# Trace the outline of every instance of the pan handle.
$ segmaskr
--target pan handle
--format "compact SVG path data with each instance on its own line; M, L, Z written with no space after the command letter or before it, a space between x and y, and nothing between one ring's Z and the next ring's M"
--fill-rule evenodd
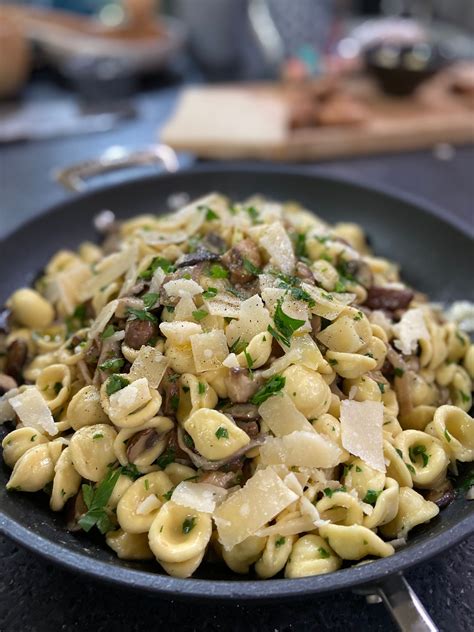
M57 169L52 173L55 180L67 189L73 192L83 191L86 187L85 179L109 172L139 166L160 165L166 172L175 172L179 167L177 156L173 149L166 145L159 144L138 150L128 150L120 146L111 147L98 158L84 161L64 168Z
M373 603L383 601L393 618L401 632L439 632L439 630L431 618L416 594L401 573L390 576L375 586L366 587L356 590L357 593L365 595L368 602Z

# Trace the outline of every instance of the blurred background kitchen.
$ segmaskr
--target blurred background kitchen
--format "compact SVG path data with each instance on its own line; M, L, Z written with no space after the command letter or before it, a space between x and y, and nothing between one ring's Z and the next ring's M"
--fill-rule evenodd
M7 3L0 0L0 172L2 232L58 197L50 192L52 170L101 155L110 160L122 159L128 152L162 142L176 149L181 167L199 159L236 159L315 163L427 151L438 161L451 161L459 147L474 143L474 0L227 0L27 0ZM18 186L22 171L31 187Z

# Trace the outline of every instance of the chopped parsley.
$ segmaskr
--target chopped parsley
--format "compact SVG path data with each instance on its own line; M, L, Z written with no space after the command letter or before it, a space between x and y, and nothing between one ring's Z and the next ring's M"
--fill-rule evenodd
M212 278L218 279L223 278L227 278L229 274L227 270L221 265L216 263L210 266L209 275Z
M158 321L157 317L145 310L135 309L137 308L127 307L127 313L133 316L137 319L157 323Z
M404 374L405 372L403 368L396 367L395 366L394 371L395 376L401 378Z
M205 220L207 221L211 221L220 219L219 215L209 207L201 206L200 209L205 209L206 211Z
M100 364L98 368L102 371L108 371L116 373L122 368L124 364L124 360L120 358L113 358L115 359L110 359Z
M202 298L209 299L213 298L217 295L218 291L217 288L209 287L208 289L204 291L202 295L204 297Z
M463 403L468 403L470 400L470 396L463 391L461 390L459 390L459 394Z
M171 500L171 497L173 493L176 488L176 486L175 486L171 488L167 491L167 492L163 494L163 498L167 501Z
M333 359L332 358L328 359L328 361L331 366L334 366L338 364L338 363L337 359Z
M323 492L326 496L330 498L332 497L335 490L332 489L328 487L324 489Z
M301 258L307 258L308 256L306 245L306 235L303 233L297 233L295 241L295 253L296 257Z
M34 442L36 440L37 436L37 434L34 434L30 439L31 442ZM11 442L7 442L8 445Z
M233 353L238 354L245 350L248 345L249 344L245 341L241 341L239 336L235 341L234 341L230 347L230 352Z
M401 458L403 459L403 454L401 450L397 448L395 448L396 451L400 457Z
M247 366L250 372L253 366L254 362L252 358L245 348L243 352L247 363Z
M194 441L191 436L187 433L184 433L183 438L183 440L186 446L191 449L194 449L195 446Z
M159 294L155 293L149 293L145 294L141 297L143 301L145 309L151 309L156 303L159 297Z
M145 490L147 490L148 492L149 488L149 480L147 479L144 480L144 484Z
M268 330L278 341L288 347L290 346L290 339L294 332L304 325L305 321L303 320L293 318L284 313L281 306L282 302L281 298L277 303L274 315L274 321L277 331L269 325Z
M65 321L67 330L67 336L68 336L75 331L82 328L86 325L87 319L87 310L85 304L80 304L82 305L78 305L70 316L66 317Z
M361 468L358 466L356 466L355 471L359 473L363 471L362 468Z
M138 275L139 278L145 280L151 280L151 279L158 268L160 268L167 274L176 270L172 263L168 260L162 257L154 257L152 261L147 268Z
M208 313L206 310L202 309L200 309L193 311L192 314L195 319L195 320L199 321L203 320L207 315L208 317Z
M105 436L101 433L95 433L92 438L94 439L92 440L96 440L101 439Z
M259 220L259 213L257 209L253 206L249 206L245 208L245 210L254 224L255 223Z
M278 392L284 387L286 379L280 375L275 375L269 379L265 385L263 386L250 398L250 402L256 405L260 405L273 395Z
M286 538L282 536L280 536L275 542L275 547L278 548L285 544L286 540Z
M367 503L371 505L375 505L376 502L379 495L380 495L381 491L374 490L372 489L368 489L365 496L363 500L363 502Z
M174 462L175 458L175 449L169 446L166 451L162 455L156 459L155 463L161 468L164 469L170 464Z
M112 336L115 332L116 331L114 326L112 325L108 325L105 329L100 336L101 339L104 340Z
M384 394L385 392L385 384L380 382L377 382L377 384L381 393Z
M444 435L444 436L448 442L451 442L451 436L447 429L448 428L445 428Z
M248 259L244 257L243 262L243 266L246 271L255 276L257 276L261 274L261 270L256 266Z
M330 557L330 553L323 547L319 547L318 550L319 554L322 559L326 559Z
M106 392L109 396L118 391L122 389L129 384L129 380L117 374L113 374L107 381L106 388Z
M363 316L364 316L362 312L360 311L358 311L357 315L353 317L353 318L354 321L358 321L362 320Z
M345 283L339 279L336 283L333 290L334 292L339 293L346 292L346 288L347 290Z
M177 395L173 395L170 400L170 404L172 409L175 411L178 409L179 405L179 396Z
M182 524L182 530L183 534L189 534L196 525L196 517L194 516L188 516L190 517L186 517Z
M412 463L416 463L417 459L417 456L421 456L423 464L423 467L426 467L429 461L429 456L426 452L426 446L422 445L417 445L409 447L409 456Z
M199 382L198 385L198 393L201 395L206 393L206 385L203 383Z
M128 463L127 465L123 466L120 468L121 474L128 477L134 481L135 480L141 476L141 474L138 469L136 465L133 463Z
M227 429L225 427L221 426L216 430L215 435L217 438L218 439L225 438L229 438L229 434Z
M412 474L416 474L416 471L414 467L410 464L409 463L405 463L406 466Z
M87 532L91 530L93 526L97 526L98 530L103 534L110 530L113 525L106 507L121 472L121 468L113 470L110 470L101 482L95 488L90 484L82 484L82 493L84 502L88 510L79 520L78 522L82 529Z

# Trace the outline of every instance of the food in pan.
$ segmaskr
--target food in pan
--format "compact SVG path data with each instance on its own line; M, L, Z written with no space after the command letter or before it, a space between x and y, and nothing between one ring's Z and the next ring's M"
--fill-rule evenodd
M281 573L290 578L327 573L354 562L392 555L412 529L433 519L455 496L449 476L460 462L474 461L474 421L469 415L474 364L474 347L467 336L424 296L401 281L397 264L372 254L360 227L351 223L328 224L295 203L280 204L257 197L235 204L214 192L169 215L148 215L109 224L102 246L84 242L76 252L61 250L50 261L33 289L20 288L8 299L1 323L2 338L0 421L16 426L3 439L3 461L13 470L7 485L11 493L46 491L52 511L64 511L67 529L99 532L119 557L129 560L156 559L167 574L190 577L203 562L221 560L237 573L269 578Z

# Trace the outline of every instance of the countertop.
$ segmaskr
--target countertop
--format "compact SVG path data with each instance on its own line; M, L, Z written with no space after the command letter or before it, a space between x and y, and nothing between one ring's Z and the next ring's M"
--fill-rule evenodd
M166 601L100 584L52 565L2 538L0 542L0 632L53 632L65 630L130 632L156 628L186 631L243 630L267 632L293 630L356 630L389 632L396 629L382 604L368 605L364 598L347 592L300 602L277 603L259 607L237 603L230 605L186 604ZM137 100L138 117L107 133L4 146L0 148L0 237L45 208L68 197L50 178L54 168L96 156L113 144L135 149L151 143L176 102L178 87L168 87L142 94ZM453 156L445 148L440 152L446 159L437 158L434 152L420 152L336 161L307 166L312 171L349 177L365 183L388 184L393 189L414 194L437 205L456 217L471 231L473 226L474 174L474 147L455 149ZM441 630L456 632L471 630L474 617L474 537L430 562L407 573L407 578ZM192 157L180 156L181 166L192 164Z

